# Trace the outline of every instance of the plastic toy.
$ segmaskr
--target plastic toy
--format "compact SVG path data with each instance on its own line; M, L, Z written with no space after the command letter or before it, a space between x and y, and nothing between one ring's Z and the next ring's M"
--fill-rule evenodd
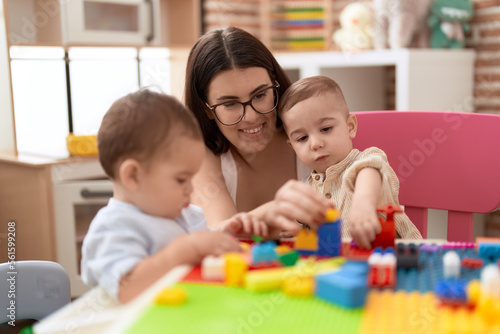
M499 243L480 242L478 246L478 253L481 258L487 260L491 260L500 258L500 243Z
M254 244L251 248L252 260L255 265L262 262L267 263L277 260L276 250L275 252L276 243L273 241L265 241L267 242L258 243Z
M202 260L201 267L201 275L204 280L224 280L225 276L225 257L207 256Z
M342 247L341 240L341 225L340 216L337 209L331 209L326 212L325 222L318 227L317 232L313 230L309 230L308 228L304 228L297 234L294 248L301 254L308 255L331 256L340 256Z
M460 258L456 252L454 251L449 251L444 254L443 259L443 276L446 278L456 278L460 277Z
M79 156L85 156L98 155L97 140L97 135L75 135L71 132L66 138L66 143L68 152L72 155Z
M291 266L295 265L299 258L299 253L295 251L291 252L285 253L278 255L279 262L280 261L283 265L284 266Z
M414 244L405 244L399 243L396 248L397 252L397 268L418 268L419 262L418 264L419 254L419 248Z
M369 270L367 277L367 284L369 287L390 288L394 288L396 285L396 257L393 250L389 248L383 254L381 249L377 248L368 259Z
M361 307L365 304L366 296L368 292L368 288L366 284L366 278L368 271L368 267L366 263L360 262L348 262L338 271L331 273L324 274L316 276L316 288L315 295L319 298L331 303L348 308L354 308Z
M464 33L470 32L470 27L468 23L472 19L474 12L472 1L468 0L435 0L431 8L431 15L428 20L428 24L432 29L431 40L430 44L432 48L463 48L465 44L465 38Z
M402 207L398 206L387 205L386 207L377 210L378 212L382 212L386 213L386 217L385 222L381 217L379 219L381 226L381 232L375 236L375 240L373 240L371 244L372 248L379 247L385 248L390 247L394 247L395 243L396 233L394 219L394 214L399 212L403 212Z
M127 333L133 333L154 321L159 324L176 322L176 332L190 332L219 333L224 326L237 326L236 331L249 332L258 328L258 333L275 333L277 328L283 329L285 323L287 332L322 332L331 327L325 324L337 316L335 328L345 334L390 333L500 333L500 270L497 263L499 257L492 241L487 242L483 240L477 250L472 243L458 242L434 245L397 244L397 257L392 248L377 248L354 261L345 262L345 258L336 256L325 259L313 256L296 260L299 254L288 247L273 247L274 254L284 258L289 257L296 261L294 265L283 260L289 266L267 269L256 268L249 257L250 252L224 254L226 286L186 284L182 285L190 295L190 302L186 304L188 311L165 314L170 308L153 305ZM186 319L191 319L198 312L202 313L202 329L186 326ZM338 212L328 212L327 220L338 220ZM341 251L354 249L347 243L343 243ZM300 317L305 319L296 322L284 321ZM318 241L324 235L317 228ZM483 258L479 258L480 247L485 254ZM341 324L349 323L349 327L337 327ZM331 223L325 223L321 227L331 227ZM383 292L377 292L378 288L383 288Z
M460 263L462 267L470 269L478 269L482 267L483 267L484 261L481 259L467 258L463 258Z
M306 278L336 269L346 261L343 259L339 257L317 262L300 260L294 267L275 268L249 271L245 276L245 289L255 292L269 291L281 288L284 280L293 277L297 277Z
M466 285L464 281L454 278L449 279L443 279L438 282L435 288L435 292L436 296L440 299L443 304L452 305L466 305L467 303Z
M282 289L285 295L295 297L308 297L313 295L314 291L314 279L311 277L291 277L284 280L282 287Z
M302 230L296 235L296 239L294 244L294 248L301 254L313 254L317 251L318 247L318 237L316 231L306 228L302 228Z
M318 249L316 254L320 256L340 256L342 247L341 240L341 222L340 217L337 212L330 211L332 212L327 214L327 221L320 225L318 229Z
M373 44L376 49L382 49L389 48L393 49L408 48L413 46L422 47L429 47L429 28L427 25L427 20L432 0L420 0L416 1L400 0L374 0L373 4L375 15L375 32L373 38Z
M186 291L182 287L177 286L171 287L163 289L157 296L155 299L155 303L158 305L176 306L185 303L187 296Z
M340 14L340 20L341 28L334 33L333 38L334 42L345 52L357 52L372 49L373 23L373 10L366 4L357 2L355 3L351 3L344 7Z
M247 272L248 266L246 262L240 254L236 253L229 253L224 256L225 258L225 281L228 286L239 286L243 285L245 273Z

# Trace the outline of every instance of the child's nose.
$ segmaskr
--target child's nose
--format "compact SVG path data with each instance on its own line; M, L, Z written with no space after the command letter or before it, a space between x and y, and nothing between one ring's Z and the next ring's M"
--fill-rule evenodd
M316 150L323 147L324 145L324 141L316 136L311 136L310 141L312 150Z

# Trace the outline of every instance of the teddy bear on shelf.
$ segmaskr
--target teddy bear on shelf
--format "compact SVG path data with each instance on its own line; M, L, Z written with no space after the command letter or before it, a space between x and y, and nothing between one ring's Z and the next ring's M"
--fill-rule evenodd
M372 49L372 37L373 33L372 29L373 15L372 9L366 4L360 2L348 4L342 11L340 17L341 28L334 33L333 38L334 42L340 47L342 51L349 52L355 52Z
M465 38L464 33L470 32L470 27L468 23L472 18L474 13L472 1L468 0L435 0L433 4L432 4L431 15L428 20L428 24L432 28L431 43L431 48L463 48L465 44Z
M433 0L374 0L373 4L375 19L375 24L373 41L375 49L382 49L389 48L393 49L408 48L414 46L423 48L429 46L429 40L430 30L427 24L427 20L430 13L430 7Z

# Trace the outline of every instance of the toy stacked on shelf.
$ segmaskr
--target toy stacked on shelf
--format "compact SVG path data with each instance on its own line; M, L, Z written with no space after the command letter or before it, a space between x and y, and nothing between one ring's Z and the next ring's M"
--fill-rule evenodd
M177 286L167 288L131 328L129 332L162 332L165 322L175 333L192 333L248 332L271 333L281 332L296 333L334 331L347 334L384 333L482 333L487 334L500 333L500 240L478 238L477 243L415 244L398 244L391 248L392 216L399 208L386 207L385 233L377 240L387 244L372 250L360 250L352 243L343 243L339 249L339 213L334 211L327 214L328 220L316 230L306 230L302 240L298 238L294 247L280 246L268 241L245 245L245 252L226 254L219 259L207 258L203 261L201 272L197 270L198 279L192 276ZM321 240L328 240L327 248L335 250L329 256L320 256ZM297 250L306 251L300 259ZM194 316L198 321L190 321Z
M325 26L326 14L323 0L270 0L271 10L271 47L274 49L298 50L319 49L323 49L327 48L327 42L325 39Z

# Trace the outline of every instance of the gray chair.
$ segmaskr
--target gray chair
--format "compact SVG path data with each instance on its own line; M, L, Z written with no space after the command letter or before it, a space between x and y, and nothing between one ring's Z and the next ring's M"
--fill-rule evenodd
M7 323L12 320L31 319L39 320L52 313L71 301L70 286L70 282L69 277L65 269L58 263L47 261L20 261L15 263L13 268L9 263L0 263L0 307L3 311L0 314L0 324Z

